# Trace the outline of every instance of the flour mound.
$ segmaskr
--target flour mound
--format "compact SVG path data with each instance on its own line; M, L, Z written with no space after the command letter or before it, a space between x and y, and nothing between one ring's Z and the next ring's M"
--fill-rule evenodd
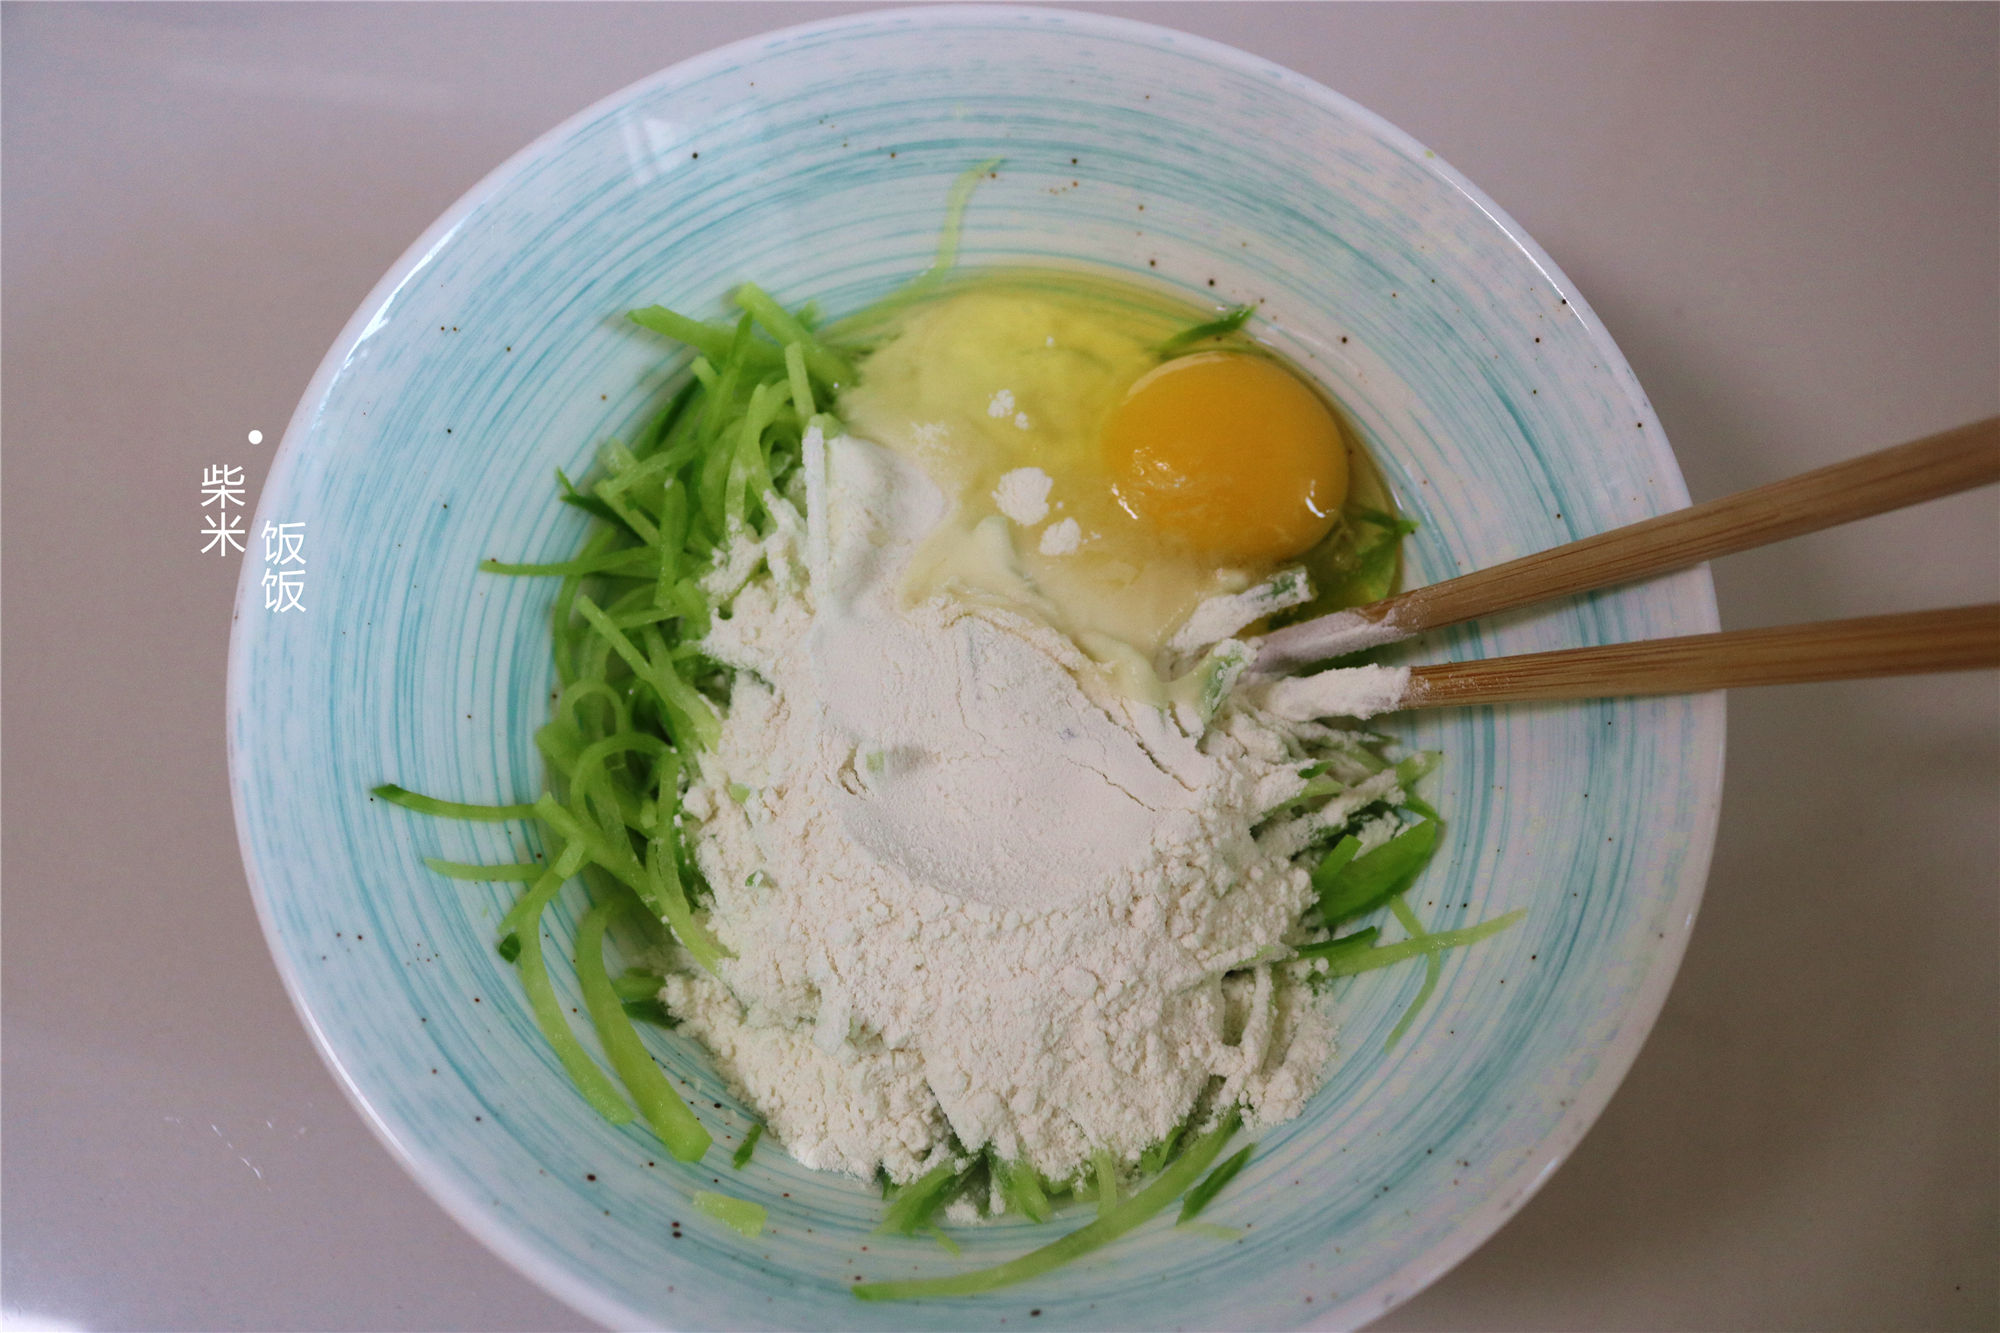
M1313 897L1307 874L1252 829L1300 780L1279 719L1233 702L1197 735L1157 708L1084 686L1089 666L1069 641L1022 613L942 596L903 606L895 576L944 507L928 480L902 460L864 441L808 439L806 531L786 526L746 561L765 570L745 583L705 647L738 671L722 733L684 799L695 855L713 891L710 926L732 955L718 971L673 976L663 997L791 1153L806 1165L908 1181L960 1148L1027 1160L1052 1179L1073 1177L1097 1149L1128 1159L1172 1131L1206 1093L1266 1124L1298 1114L1332 1054L1332 1024L1290 963L1272 962Z

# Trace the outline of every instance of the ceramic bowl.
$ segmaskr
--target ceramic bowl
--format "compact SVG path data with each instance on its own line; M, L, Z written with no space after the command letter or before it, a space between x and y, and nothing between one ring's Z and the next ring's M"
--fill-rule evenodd
M963 1233L964 1255L871 1234L881 1203L863 1183L806 1171L767 1146L742 1173L724 1159L750 1119L687 1040L647 1034L721 1145L700 1168L673 1163L640 1127L606 1125L573 1092L490 939L509 887L440 880L419 857L506 862L531 851L523 826L435 822L370 799L383 780L472 802L531 798L540 780L531 736L550 700L549 583L480 575L480 558L560 559L578 544L584 518L553 501L553 469L578 470L660 398L671 367L621 312L651 302L718 315L726 286L745 277L838 314L881 293L932 259L949 184L974 161L1003 159L967 212L960 263L1082 262L1217 301L1263 300L1264 333L1340 399L1420 530L1409 542L1409 579L1429 582L1685 504L1674 456L1626 363L1556 265L1480 191L1405 134L1319 85L1238 51L1152 26L1048 9L939 8L847 16L750 40L673 67L580 114L504 164L426 232L368 298L327 356L289 426L255 523L297 524L300 608L267 610L266 565L253 544L239 595L230 669L229 744L242 849L272 952L312 1037L376 1132L441 1206L527 1274L606 1325L696 1327L1333 1327L1365 1322L1420 1289L1494 1232L1579 1140L1631 1062L1665 998L1698 903L1713 840L1724 742L1719 696L1457 711L1392 719L1390 730L1446 756L1433 796L1448 821L1447 843L1417 893L1423 915L1446 927L1525 907L1524 925L1446 961L1435 1000L1393 1050L1384 1039L1422 980L1415 965L1340 984L1341 1051L1305 1115L1273 1132L1208 1216L1250 1230L1234 1244L1170 1230L1167 1217L1047 1279L973 1299L866 1306L848 1294L853 1280L949 1271L1014 1255L1078 1223L1003 1222ZM1430 636L1410 658L1462 658L1715 629L1711 584L1692 573ZM717 1181L769 1208L770 1230L752 1243L692 1213L686 1196ZM568 949L574 902L552 913L552 958Z

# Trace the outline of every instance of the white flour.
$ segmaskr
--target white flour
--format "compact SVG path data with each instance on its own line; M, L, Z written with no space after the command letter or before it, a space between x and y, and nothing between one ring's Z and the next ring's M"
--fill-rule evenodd
M1333 716L1364 719L1400 708L1410 679L1410 667L1371 665L1332 669L1309 676L1279 679L1261 687L1260 704L1276 717L1297 721Z
M1011 416L1013 423L1018 429L1029 430L1033 423L1025 413L1016 410L1014 395L1011 390L1001 389L994 394L987 407L987 416L998 419L1005 419Z
M739 670L723 732L686 797L696 855L713 891L711 927L733 954L719 971L671 977L663 997L787 1148L806 1165L909 1181L959 1147L1026 1159L1052 1179L1072 1177L1098 1148L1127 1159L1170 1132L1218 1077L1217 1106L1240 1102L1256 1123L1296 1116L1332 1054L1332 1026L1291 963L1254 964L1283 950L1313 892L1285 845L1251 834L1263 814L1301 789L1300 763L1282 722L1244 702L1230 702L1199 737L1158 709L1078 684L1088 666L1069 641L1019 614L940 597L904 608L898 597L902 564L944 510L940 495L911 465L870 444L807 436L804 560L796 525L782 523L707 648ZM727 569L760 558L733 552Z
M1042 554L1050 556L1074 554L1081 546L1082 534L1080 525L1074 517L1063 519L1048 526L1043 532L1039 542L1039 548Z
M1000 511L1016 523L1027 526L1039 523L1049 514L1049 497L1053 482L1048 473L1037 467L1023 467L1009 471L1000 477L994 493L994 500Z
M1393 615L1377 618L1358 609L1347 609L1277 631L1262 640L1257 667L1261 672L1274 672L1343 656L1402 640L1410 636Z

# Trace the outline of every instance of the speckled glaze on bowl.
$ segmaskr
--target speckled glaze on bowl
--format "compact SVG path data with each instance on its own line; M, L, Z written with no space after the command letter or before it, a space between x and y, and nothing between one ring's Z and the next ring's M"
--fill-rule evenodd
M1343 1049L1307 1115L1273 1133L1209 1217L1252 1228L1235 1244L1149 1227L1057 1275L985 1297L936 1304L861 1305L849 1283L996 1262L1076 1225L1009 1222L961 1234L966 1256L869 1234L881 1207L871 1187L806 1171L768 1147L740 1174L725 1159L748 1119L688 1041L647 1033L718 1139L704 1170L673 1164L639 1128L603 1124L571 1090L491 941L507 889L437 879L418 857L503 861L531 850L523 827L428 821L370 800L381 780L474 801L531 797L552 673L544 624L553 586L478 574L480 557L560 558L577 544L583 519L551 501L553 468L579 469L662 392L662 346L620 316L651 301L709 314L740 277L838 312L880 293L932 257L948 184L973 161L1004 158L968 213L961 262L1085 262L1219 300L1263 300L1264 332L1341 399L1421 530L1410 543L1412 581L1429 582L1686 503L1675 462L1629 368L1554 264L1477 190L1400 131L1308 80L1225 47L1134 22L1041 9L947 8L844 17L748 41L672 68L586 111L503 166L441 219L385 277L332 349L291 422L256 520L304 524L304 611L266 612L255 545L239 593L231 660L229 742L241 844L272 951L312 1036L376 1131L441 1205L524 1271L592 1317L616 1326L898 1328L1035 1327L1333 1327L1363 1323L1433 1280L1499 1226L1573 1146L1609 1097L1656 1017L1690 929L1713 844L1724 713L1719 696L1468 711L1395 719L1391 730L1447 756L1434 795L1449 822L1446 848L1419 888L1422 915L1447 927L1525 906L1525 925L1447 961L1435 1002L1392 1052L1383 1039L1422 979L1416 966L1365 975L1338 988ZM1696 572L1431 637L1412 657L1460 658L1715 629L1711 584ZM750 1243L691 1212L685 1196L715 1179L770 1208L770 1231ZM568 948L575 903L553 913L554 955Z

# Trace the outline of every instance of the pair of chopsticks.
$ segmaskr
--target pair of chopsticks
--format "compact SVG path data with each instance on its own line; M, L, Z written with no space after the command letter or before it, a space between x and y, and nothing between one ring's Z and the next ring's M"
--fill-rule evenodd
M1263 639L1253 670L1272 675L1494 613L1690 567L1711 559L2000 481L2000 417L1994 417L1727 497L1657 517L1361 607L1277 630ZM2000 602L1983 605L1412 667L1399 709L1693 692L1737 687L2000 667Z

